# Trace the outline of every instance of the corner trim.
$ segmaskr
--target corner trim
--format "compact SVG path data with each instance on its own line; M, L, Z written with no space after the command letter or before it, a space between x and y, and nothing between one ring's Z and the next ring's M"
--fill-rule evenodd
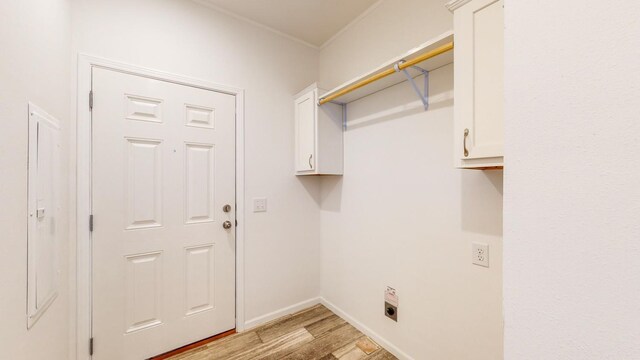
M292 35L276 29L272 27L253 20L217 5L216 5L205 0L192 0L201 5L217 12L241 21L254 26L271 32L279 36L298 43L306 46L315 50L319 50L321 48L319 46L306 41Z
M336 39L340 38L343 34L365 18L377 8L385 0L379 0L371 5L356 17L330 37L329 39L319 46L320 51L325 48L335 41Z

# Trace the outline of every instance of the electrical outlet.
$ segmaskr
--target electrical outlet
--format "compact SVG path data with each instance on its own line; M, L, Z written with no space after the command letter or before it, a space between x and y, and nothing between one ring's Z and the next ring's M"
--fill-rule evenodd
M489 248L488 244L482 243L478 243L474 242L472 245L472 263L480 266L489 267Z
M267 199L265 198L254 198L253 201L253 212L266 212L267 210Z
M398 321L397 318L398 315L397 310L397 306L395 306L387 302L385 302L385 316L392 320L396 322Z

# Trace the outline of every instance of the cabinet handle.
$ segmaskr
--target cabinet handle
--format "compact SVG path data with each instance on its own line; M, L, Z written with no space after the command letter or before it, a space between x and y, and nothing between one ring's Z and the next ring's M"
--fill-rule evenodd
M310 154L309 157L308 163L309 162L310 169L313 169L313 166L311 161L312 161L313 154Z
M467 138L469 134L469 132L468 128L465 128L464 131L464 137L463 144L464 156L467 157L469 156L469 152L468 152L466 144Z

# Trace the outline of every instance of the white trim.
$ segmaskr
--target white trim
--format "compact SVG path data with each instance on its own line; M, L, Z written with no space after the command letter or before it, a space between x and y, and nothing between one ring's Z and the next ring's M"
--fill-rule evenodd
M217 5L210 3L205 0L192 0L201 5L223 14L227 15L236 19L268 31L285 38L317 50L321 48L320 47L294 36L271 27L223 8Z
M445 4L445 7L451 12L455 11L456 10L462 6L473 0L451 0Z
M77 146L76 150L77 202L77 245L77 286L76 290L77 304L76 359L89 359L88 343L91 335L91 245L88 221L91 209L91 113L89 109L89 93L92 87L92 67L99 67L160 80L234 95L236 100L236 215L238 223L236 230L236 328L238 332L244 330L244 210L245 173L244 168L244 90L197 79L82 54L78 54L77 109Z
M247 321L244 325L245 325L245 330L248 330L264 324L268 322L282 317L288 315L295 313L321 303L321 298L317 297L315 298L309 299L292 305L263 315L259 316Z
M327 40L323 44L319 46L320 51L329 45L338 38L344 33L354 26L363 19L376 9L384 0L379 0L373 4L366 9L359 15L342 28Z
M372 339L385 349L397 357L402 360L414 360L413 358L401 350L389 341L366 326L348 314L343 310L339 308L324 298L320 297L320 303L353 326Z
M245 150L245 135L244 123L245 113L244 90L238 89L235 94L236 98L236 220L238 225L236 228L236 331L241 333L245 328L245 315L244 298L245 290L244 286L245 282L244 254L245 236Z

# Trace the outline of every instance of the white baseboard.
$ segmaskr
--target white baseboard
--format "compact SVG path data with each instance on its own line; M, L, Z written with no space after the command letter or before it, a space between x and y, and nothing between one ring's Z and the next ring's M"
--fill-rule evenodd
M245 322L244 326L244 330L248 330L266 323L272 320L300 311L318 304L322 301L317 297L315 298L309 299L278 310L272 312L267 314L256 317Z
M344 311L320 296L320 302L329 309L366 335L376 342L381 346L397 357L402 360L414 360L414 359L387 340L348 314Z

